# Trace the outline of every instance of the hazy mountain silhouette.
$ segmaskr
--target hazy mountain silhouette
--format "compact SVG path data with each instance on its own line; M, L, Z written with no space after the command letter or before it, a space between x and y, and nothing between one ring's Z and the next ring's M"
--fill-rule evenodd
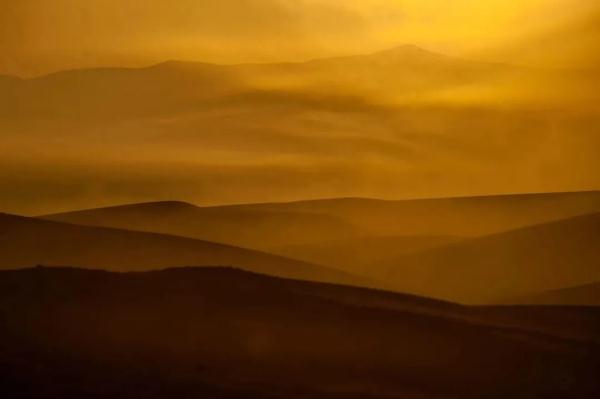
M600 255L600 213L548 223L468 240L398 258L389 269L387 281L393 281L400 290L440 298L467 303L497 303L503 299L524 296L533 293L559 289L600 281L600 271L597 260Z
M454 278L462 281L462 274L433 281L420 281L429 269L411 265L429 257L435 248L472 237L499 233L583 214L600 211L600 192L582 192L578 193L558 193L400 201L386 201L363 199L340 199L211 207L200 207L178 202L136 204L72 212L43 217L52 220L85 225L111 227L184 236L260 250L365 276L379 281L378 286L387 289L407 290L430 296L441 296L450 300L496 302L508 297L593 281L560 279L554 285L540 286L525 273L514 276L518 283L502 275L503 271L517 267L511 256L517 243L500 241L487 258L485 253L465 254L461 259L462 267L477 269L478 264L493 262L489 277L495 276L502 281L493 284L498 290L472 285L473 278L464 279L465 288L458 288ZM545 248L541 245L535 229L529 238L532 253L543 255ZM591 270L593 264L579 252L564 252L561 259L572 255L576 262L588 262L587 268ZM469 297L463 290L483 290L486 297ZM442 251L437 262L445 265L453 259ZM545 267L544 258L536 260L538 269ZM524 252L522 262L526 262L529 255ZM548 265L548 273L558 272ZM571 269L563 265L563 273ZM385 273L395 270L391 277ZM574 238L567 237L565 244ZM536 282L540 277L531 276Z
M406 236L383 236L371 235L357 238L342 239L301 244L290 244L269 249L271 252L292 258L319 264L326 265L353 273L364 275L371 275L376 274L376 267L390 260L406 254L446 245L453 242L459 241L464 238L451 236L426 236L422 235Z
M499 83L506 84L506 79L525 81L529 78L557 74L541 70L534 71L526 68L464 60L430 52L412 45L406 45L372 54L322 59L298 63L220 65L195 62L171 61L144 68L101 68L64 71L36 78L17 81L15 101L16 116L58 118L76 114L79 119L94 118L137 117L151 114L156 115L185 112L207 106L215 107L211 100L230 97L249 92L274 91L293 93L311 93L317 97L336 95L359 96L376 94L380 97L409 100L430 101L429 95L452 89L479 86L493 90Z
M352 196L386 198L429 197L509 192L597 189L600 183L591 171L597 169L598 125L595 97L588 95L595 82L574 71L548 71L475 62L432 53L410 45L372 54L316 60L309 62L228 66L172 61L140 69L106 68L66 71L28 80L9 79L0 85L0 127L7 156L0 161L0 191L3 210L13 213L48 213L53 211L169 197L213 204ZM13 169L29 175L27 190L10 190L19 180ZM569 83L573 74L578 76L573 86Z
M319 59L303 63L266 65L241 65L232 67L250 80L275 83L283 88L295 88L302 87L313 92L335 91L341 93L371 93L405 95L411 97L425 94L434 87L438 90L446 88L485 82L486 84L492 75L519 73L521 68L477 62L454 58L428 51L413 45L405 45L371 54Z
M537 305L561 305L600 306L600 283L593 283L584 285L549 291L532 295L512 299L505 301L508 303L515 303Z
M304 279L369 285L366 281L348 274L323 267L251 250L182 237L97 227L81 226L4 214L0 214L0 268L30 267L41 264L58 266L76 264L92 268L120 271L147 270L164 268L170 265L183 266L192 264L202 266L235 266L249 270L273 275Z
M392 201L385 201L372 199L350 198L279 203L237 205L222 207L231 211L243 209L296 212L310 212L331 215L347 221L357 226L382 235L426 235L475 236L510 230L516 228L600 211L600 191L583 192L524 194L471 197L440 198Z
M508 327L495 308L468 308L420 298L338 286L283 280L230 269L179 269L148 273L115 274L99 271L41 268L0 272L0 354L0 378L4 392L26 398L95 397L99 398L139 396L150 398L179 397L250 398L363 398L502 397L523 398L536 397L595 398L599 394L597 308L502 308L503 317L516 323ZM586 335L570 339L552 332L553 323L572 330L582 329ZM525 309L528 316L526 323L520 323ZM535 329L530 322L540 320Z
M213 208L198 207L190 204L170 201L127 205L44 216L45 219L85 225L122 228L132 230L156 232L202 239L245 247L264 250L291 243L319 242L336 238L347 238L367 235L363 230L340 218L331 215L307 212L272 212L268 210Z
M109 68L87 69L58 72L38 78L21 80L15 89L15 117L60 119L75 116L78 120L105 118L139 117L151 113L158 115L171 112L177 108L181 113L196 102L238 91L240 86L236 78L218 66L198 63L194 64L168 62L147 68Z
M427 241L430 236L478 236L600 211L600 192L574 192L496 196L389 201L354 198L208 207L197 207L176 202L136 204L42 216L46 219L72 223L158 232L186 236L268 250L279 249L284 246L307 245L306 255L310 255L312 245L327 246L327 241L336 247L336 241L360 239L375 240L381 239L382 251L389 247L385 242L392 244L393 238L388 236L413 236L399 239L398 248L405 252L410 250L409 246L402 245L401 240L414 240L415 249L421 249L419 241ZM385 253L374 254L375 259L387 257Z

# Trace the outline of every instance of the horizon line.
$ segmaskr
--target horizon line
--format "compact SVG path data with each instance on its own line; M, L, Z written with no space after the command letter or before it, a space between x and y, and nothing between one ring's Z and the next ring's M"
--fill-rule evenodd
M475 195L463 195L459 194L446 196L418 197L399 198L395 199L370 197L364 196L320 197L290 200L272 201L268 201L223 203L206 205L200 205L197 203L189 201L172 199L152 200L137 202L128 202L111 204L89 208L80 208L49 213L28 215L20 215L28 217L46 217L63 214L94 210L115 208L140 205L144 205L173 203L192 206L199 208L210 208L265 205L286 204L304 203L309 202L354 200L365 201L392 202L427 201L481 199L499 197L519 197L549 195L588 194L600 193L600 188L595 189L576 190L558 191L538 191L514 193L494 193ZM0 213L6 213L1 210Z

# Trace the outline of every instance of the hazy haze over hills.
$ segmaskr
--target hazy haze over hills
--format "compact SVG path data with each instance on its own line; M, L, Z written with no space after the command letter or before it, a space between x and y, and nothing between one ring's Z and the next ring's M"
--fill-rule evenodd
M271 248L292 243L318 242L338 238L348 238L363 237L369 234L369 230L357 226L343 218L325 213L313 212L280 211L227 208L204 208L185 203L171 202L135 204L81 211L70 213L44 216L43 219L93 226L111 227L169 234L231 244L249 248L267 250Z
M600 185L596 175L598 138L596 75L480 63L436 54L413 46L401 46L390 50L359 56L326 59L303 63L224 66L196 63L169 62L142 69L106 68L62 72L31 80L2 79L0 122L6 156L0 162L0 207L8 212L34 214L119 203L174 199L206 204L238 203L334 197L405 198L597 189Z
M212 207L200 207L178 202L135 204L44 216L45 219L71 223L164 233L196 238L265 251L367 277L378 282L378 287L468 303L502 303L510 298L597 281L600 277L596 261L599 232L600 192L579 192L398 201L385 201L354 198Z
M287 251L285 247L297 256L310 254L315 246L329 253L330 260L345 251L344 241L362 241L362 245L369 246L364 240L372 240L374 247L365 255L371 263L377 259L390 258L390 246L401 251L403 236L406 241L406 250L418 248L420 243L427 246L430 239L432 245L463 237L478 236L600 211L600 192L575 192L501 196L473 197L399 201L387 201L353 198L211 207L201 207L179 202L162 202L127 205L42 216L46 219L85 225L111 227L178 235L269 251ZM335 267L344 268L350 267L340 258Z
M339 55L367 53L399 43L415 43L447 54L460 54L503 49L537 37L563 30L571 31L572 35L554 34L546 46L530 45L529 54L493 51L486 58L499 62L539 62L538 54L558 48L572 49L542 56L544 66L562 65L579 66L595 50L588 31L567 28L574 25L581 25L599 10L597 3L589 0L523 0L518 2L454 0L451 7L441 7L438 0L324 0L302 1L256 0L223 0L217 3L210 0L151 0L141 3L112 0L90 0L83 2L68 0L22 0L18 2L3 2L0 8L0 36L4 50L0 56L0 74L41 75L48 71L105 66L142 66L170 59L200 60L221 63L297 61Z
M600 254L600 214L596 213L553 222L463 241L401 257L394 264L388 263L387 281L397 285L398 290L466 303L495 303L534 293L593 283L600 281L600 269L597 261Z

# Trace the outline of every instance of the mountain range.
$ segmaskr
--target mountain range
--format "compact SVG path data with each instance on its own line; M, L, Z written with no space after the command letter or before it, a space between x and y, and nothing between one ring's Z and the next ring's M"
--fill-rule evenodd
M369 285L365 280L343 272L257 251L204 241L161 234L96 227L81 226L12 215L0 214L0 269L30 267L38 265L57 266L80 265L84 267L117 271L153 270L162 268L193 265L198 266L235 266L252 271L293 278L363 285Z
M6 155L0 162L0 207L10 213L31 214L171 198L206 204L245 203L311 198L367 197L378 198L417 198L498 193L581 191L600 187L593 170L597 169L598 121L595 74L576 71L547 70L477 62L430 52L414 46L402 46L377 53L296 63L225 65L171 61L144 68L105 68L65 71L32 79L0 78L0 123ZM21 175L26 175L27 189L16 191L10 188L23 182Z
M176 241L188 236L188 241L202 240L227 246L274 254L313 265L314 275L304 274L309 280L323 280L314 265L322 265L323 270L335 270L365 279L344 280L339 276L325 281L345 282L439 298L457 302L484 304L504 303L508 299L600 281L595 260L598 256L600 197L597 192L565 193L394 201L383 201L364 199L338 199L284 203L253 204L218 207L199 207L179 202L135 204L41 216L59 226L74 224L108 231L134 231L179 237ZM224 262L218 257L180 257L169 260L169 256L149 255L149 265L215 265L214 261ZM237 255L226 264L247 266L249 261ZM125 265L117 254L109 264L131 267L131 259ZM81 258L54 264L79 264L89 266ZM277 274L276 260L272 258L270 274ZM249 265L255 267L261 263L257 258ZM20 256L37 251L17 251ZM95 250L109 255L112 250Z

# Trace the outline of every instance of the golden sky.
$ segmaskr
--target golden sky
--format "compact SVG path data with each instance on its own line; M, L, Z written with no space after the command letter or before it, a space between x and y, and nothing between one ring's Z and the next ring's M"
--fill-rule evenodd
M552 57L532 56L530 47L527 58L513 60L514 55L525 53L506 49L526 47L530 40L542 41L547 33L565 38L564 28L574 35L571 41L590 40L590 29L576 32L580 24L596 24L598 7L593 0L348 0L147 0L21 0L0 2L0 74L34 75L56 70L105 65L142 65L171 59L192 60L223 63L291 61L345 54L364 53L408 43L449 54L483 58L487 60L567 66L583 63L587 60L572 53L588 52L579 45L573 52L564 49L544 51L539 53L560 52ZM595 27L592 34L599 34Z

